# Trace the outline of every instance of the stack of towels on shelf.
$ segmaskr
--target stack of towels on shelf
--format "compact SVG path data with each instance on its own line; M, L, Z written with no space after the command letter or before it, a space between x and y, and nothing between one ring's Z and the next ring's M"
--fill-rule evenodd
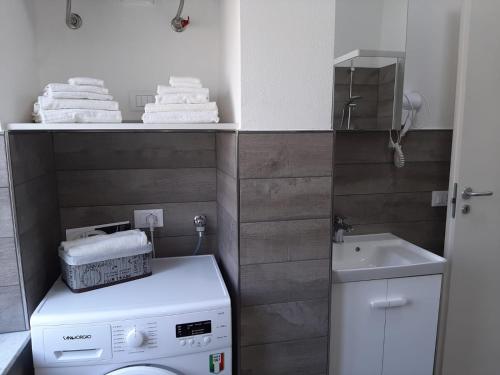
M44 123L118 123L122 122L122 116L119 107L118 102L114 101L103 81L99 79L82 77L70 78L67 83L51 83L46 86L44 90L43 96L39 96L37 101L34 105L33 117L35 122Z
M209 101L209 88L203 88L200 79L187 77L170 77L169 86L163 85L158 86L155 102L146 104L145 108L145 112L142 117L143 122L149 124L173 124L206 123L219 123L218 109L217 104Z

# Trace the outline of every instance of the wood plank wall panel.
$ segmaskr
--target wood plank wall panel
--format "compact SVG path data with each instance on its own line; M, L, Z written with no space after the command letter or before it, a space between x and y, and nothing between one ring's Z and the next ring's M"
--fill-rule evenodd
M15 244L15 239L11 237L6 238L0 237L0 263L1 267L0 278L0 287L5 286L19 285L19 279L17 259Z
M319 218L329 218L331 211L328 204L331 200L331 189L332 181L331 177L295 177L291 178L251 179L240 180L240 216L241 222L249 222L295 220Z
M61 239L59 229L60 223L59 216L56 177L53 150L52 136L48 133L9 133L9 144L14 190L17 226L17 232L24 284L24 292L28 317L32 313L60 273L57 249Z
M0 237L13 237L14 235L12 216L11 204L10 193L9 188L0 188Z
M215 201L216 188L214 168L200 168L184 169L145 169L111 170L58 171L59 196L61 207L75 207L105 205L140 204L184 202L198 202Z
M58 187L62 233L69 228L128 220L132 223L134 210L155 208L164 209L164 227L155 231L157 256L174 256L191 255L196 245L197 238L192 221L195 215L204 214L208 217L207 236L203 249L205 253L215 252L217 227L216 178L216 164L215 133L177 133L142 132L138 133L54 133L54 148Z
M58 170L92 170L141 169L145 168L154 169L205 168L213 168L215 164L215 147L213 134L199 133L163 133L159 132L151 133L111 133L55 133L54 142L56 166Z
M327 351L328 345L326 336L309 340L285 342L244 347L242 351L242 365L241 375L247 375L318 375L327 373Z
M388 132L337 132L335 154L334 213L347 217L350 224L354 225L355 230L352 234L365 234L390 232L439 254L443 253L446 215L446 208L441 207L437 208L431 207L432 190L448 190L452 140L452 130L410 131L404 139L403 149L407 163L403 169L395 168L392 163L392 153L388 147Z
M331 224L329 219L311 219L307 220L296 220L273 222L241 223L240 228L240 256L242 265L266 263L274 263L314 259L324 259L329 257L329 249L324 245L330 241L330 226Z
M18 185L33 179L44 175L53 173L55 169L54 165L54 161L52 137L49 133L44 133L34 132L32 133L25 133L10 137L9 142L9 146L13 183L14 185Z
M333 133L239 133L240 255L241 341L240 374L323 374L327 372L327 337L328 333L331 239L331 218ZM310 373L302 366L296 366L298 356L305 363L315 362Z
M18 331L26 329L24 315L23 301L21 292L16 250L10 193L10 185L8 175L6 148L4 135L0 134L0 263L1 267L0 278L0 334L4 332Z
M0 135L0 188L5 188L9 186L7 167L6 154L5 144L5 140L3 135Z
M25 324L23 303L20 285L14 285L12 286L8 286L0 287L0 330L2 333L9 332L21 331L26 329Z
M239 249L239 231L238 192L238 135L234 133L218 133L216 137L217 153L216 157L217 163L217 216L218 220L217 237L218 246L217 251L217 259L231 297L232 304L233 374L239 374L240 362L240 339L241 335L240 322L240 273L239 266L240 262Z

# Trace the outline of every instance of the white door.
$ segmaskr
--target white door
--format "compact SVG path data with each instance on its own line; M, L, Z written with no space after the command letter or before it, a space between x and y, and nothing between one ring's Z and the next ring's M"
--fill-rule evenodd
M443 375L500 375L500 0L466 0L462 18L461 43L456 109L452 178L452 183L458 183L457 216L453 219L449 209L446 248L445 255L449 259L451 267L448 311L445 330L443 368ZM463 199L459 194L469 186L476 192L491 191L494 195ZM461 212L464 205L469 205L470 212Z
M386 320L383 365L383 375L429 375L433 374L440 297L442 276L437 274L432 276L413 277L388 280L388 290L387 297L388 301L401 301L398 305L386 309Z
M376 280L363 282L354 282L342 284L334 284L332 290L332 327L331 344L333 352L330 373L337 375L376 375L381 374L384 342L385 314L385 308L372 308L372 303L387 301L387 280Z

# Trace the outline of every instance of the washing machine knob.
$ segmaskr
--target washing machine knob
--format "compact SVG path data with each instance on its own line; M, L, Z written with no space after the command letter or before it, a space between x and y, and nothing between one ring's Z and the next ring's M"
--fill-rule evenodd
M134 328L127 333L126 340L127 344L129 347L136 348L141 347L145 340L145 338L144 334L140 331Z

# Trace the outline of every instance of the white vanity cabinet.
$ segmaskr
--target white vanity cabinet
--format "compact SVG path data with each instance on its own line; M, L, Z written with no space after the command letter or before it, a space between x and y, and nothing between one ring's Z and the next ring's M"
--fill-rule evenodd
M333 284L332 304L331 371L332 375L433 375L433 370L442 279L441 275L424 276L343 283Z

